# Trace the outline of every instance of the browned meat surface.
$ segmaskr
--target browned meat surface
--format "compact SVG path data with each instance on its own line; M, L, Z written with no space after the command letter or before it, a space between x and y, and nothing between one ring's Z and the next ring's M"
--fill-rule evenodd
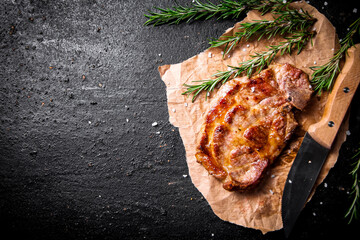
M228 190L245 190L253 187L258 184L265 171L279 155L289 139L297 124L292 111L293 107L303 110L310 98L312 93L307 74L289 64L271 66L253 78L240 78L234 79L222 86L207 113L201 131L201 136L196 155L197 161L203 165L210 174L223 182L223 187Z

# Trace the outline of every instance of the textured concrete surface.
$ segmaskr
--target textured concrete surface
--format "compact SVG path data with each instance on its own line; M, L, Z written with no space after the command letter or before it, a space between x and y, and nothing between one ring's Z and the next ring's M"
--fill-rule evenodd
M0 4L0 181L0 225L2 236L9 232L12 240L17 235L32 239L142 239L282 239L282 230L263 236L260 232L222 221L214 215L207 203L192 184L188 174L183 145L177 129L168 122L165 87L156 69L159 65L180 62L206 49L210 38L217 37L234 24L236 20L218 21L213 20L175 26L145 27L143 14L153 6L172 7L175 1L139 1L121 0L117 1L79 0L72 1L34 0L2 0ZM342 218L350 202L348 193L352 181L349 175L351 158L359 141L359 93L351 110L350 136L342 148L339 161L303 212L294 233L294 239L324 238L338 234L345 236L355 231L356 222L350 225ZM359 14L353 1L309 1L330 19L337 28L340 38L344 36L347 27ZM177 1L184 4L191 1ZM152 122L158 122L154 128Z

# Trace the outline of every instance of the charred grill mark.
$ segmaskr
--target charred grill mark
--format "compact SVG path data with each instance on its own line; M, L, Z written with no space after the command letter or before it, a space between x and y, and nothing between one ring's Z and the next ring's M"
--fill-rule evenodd
M217 166L212 158L207 155L201 153L197 153L196 156L197 159L201 159L201 161L199 161L210 174L217 178L221 180L225 178L227 175L227 174L222 168Z
M228 104L228 101L225 99L221 99L216 106L210 109L206 117L206 123L209 123L207 124L214 122L214 121L226 108Z
M213 144L214 156L217 157L221 154L221 146L224 142L224 138L227 132L227 128L225 126L221 125L220 125L216 127L214 131L213 142Z
M230 97L235 94L240 90L241 84L238 83L226 92L225 96L221 98L215 106L210 109L206 117L206 123L210 123L214 122L215 119L223 114L232 104L234 100Z
M244 146L244 145L234 150L230 153L230 163L232 167L237 168L244 166L246 164L251 163L253 159L255 159L258 155L258 153L253 151L249 146Z
M275 89L269 84L266 83L262 84L259 90L264 94L264 95L269 96L274 92L275 92Z
M222 98L215 107L211 108L206 117L206 123L209 123L207 124L214 122L214 120L226 110L229 104L227 100L228 99Z
M267 70L259 76L251 79L250 80L248 86L249 89L251 89L251 92L257 93L261 93L265 96L269 96L277 92L276 88L275 88L270 84L274 79L274 75L273 71Z
M244 154L248 154L253 152L253 151L250 147L245 145L242 145L238 147L231 151L231 156L229 157L234 158L235 158L240 156Z
M241 105L238 105L236 106L230 110L228 112L225 116L224 119L225 122L231 124L233 121L233 119L236 113L244 113L247 109Z
M215 120L218 115L218 111L219 112L217 108L214 108L210 109L210 110L206 117L206 122L207 124L211 123Z
M265 126L259 125L255 126L252 126L245 130L243 135L250 143L252 145L256 148L258 149L262 147L267 143L268 139L269 128Z
M201 163L208 172L215 177L221 180L225 178L227 174L217 162L213 157L212 159L209 149L209 143L208 130L205 129L203 134L201 138L199 146L198 146L196 155L195 155L197 162Z
M204 153L205 154L209 154L208 148L206 146L208 143L208 136L206 133L202 135L199 146L198 147L198 151L200 151Z
M255 79L250 79L249 83L249 87L256 86L254 85L259 84L264 81L263 80L263 79L259 77Z
M291 79L296 79L300 78L300 76L303 72L301 70L294 67L289 64L285 64L285 70L287 71L288 75Z
M273 128L276 132L278 136L283 137L284 137L286 128L286 118L282 117L279 117L274 120L272 124Z
M236 94L239 90L241 86L241 84L237 83L233 88L228 91L227 95L231 96L232 95Z
M224 188L231 191L236 190L247 190L252 188L258 184L262 178L265 171L268 167L270 162L266 159L261 159L257 158L250 164L248 164L244 166L243 167L229 173L233 181L225 182L223 185Z

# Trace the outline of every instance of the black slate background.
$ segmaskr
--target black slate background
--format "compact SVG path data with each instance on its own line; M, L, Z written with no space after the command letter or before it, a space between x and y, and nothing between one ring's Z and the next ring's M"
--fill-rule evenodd
M212 20L174 26L146 27L144 13L153 6L171 7L175 1L165 0L138 1L122 0L117 1L81 0L70 1L37 0L2 0L0 6L0 80L0 224L2 239L13 239L18 236L31 239L284 239L282 230L262 235L260 231L249 229L220 220L191 182L186 164L184 148L177 129L169 123L165 87L158 74L157 67L163 64L178 63L209 48L208 39L217 37L234 24L235 20L218 21ZM350 129L351 134L343 145L337 163L302 213L292 235L293 239L323 239L335 236L347 237L356 232L359 220L348 225L344 215L351 202L348 192L353 181L348 173L351 169L351 158L358 146L360 130L359 94L356 94L351 110ZM347 27L360 15L352 9L360 10L358 2L346 0L340 1L309 1L330 19L336 28L340 38L345 36ZM177 1L183 5L191 1ZM158 122L154 128L152 122Z

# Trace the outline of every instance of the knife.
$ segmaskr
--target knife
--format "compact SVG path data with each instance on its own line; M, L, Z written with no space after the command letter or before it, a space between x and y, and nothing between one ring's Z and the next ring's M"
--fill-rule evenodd
M290 170L284 188L282 199L282 215L285 237L289 237L290 233L294 226L297 218L305 205L330 150L333 142L358 86L360 81L360 43L347 50L346 60L341 72L337 78L335 83L326 103L323 115L320 121L310 126L303 139L302 143Z

